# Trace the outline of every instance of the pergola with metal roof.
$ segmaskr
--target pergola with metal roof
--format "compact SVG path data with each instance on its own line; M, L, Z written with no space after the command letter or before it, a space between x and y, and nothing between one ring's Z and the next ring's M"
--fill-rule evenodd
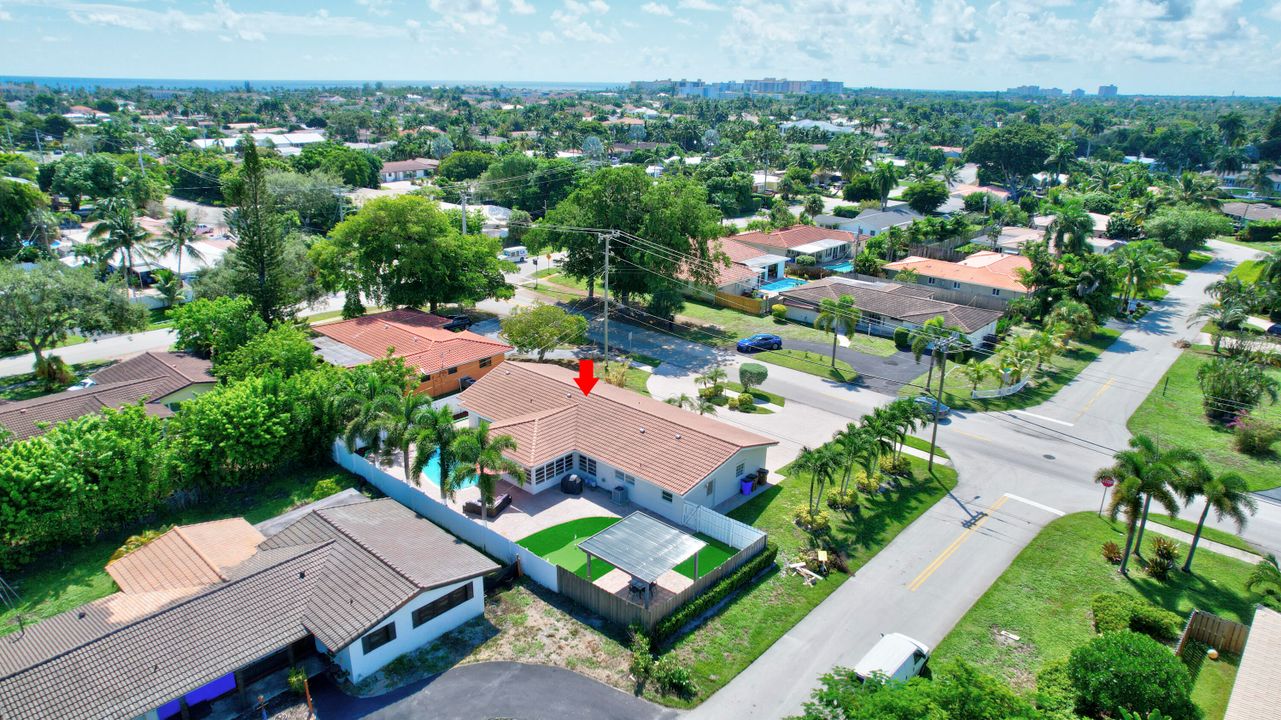
M695 558L695 580L699 576L697 554L707 544L695 537L644 513L637 511L581 542L578 547L587 554L587 580L592 581L591 563L594 556L632 576L633 580L645 584L646 607L659 578L691 557Z

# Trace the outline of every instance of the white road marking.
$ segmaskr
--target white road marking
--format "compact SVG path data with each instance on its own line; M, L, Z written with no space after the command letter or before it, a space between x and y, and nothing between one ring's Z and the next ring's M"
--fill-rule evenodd
M1064 512L1057 509L1032 500L1008 493L1005 493L1004 496L1016 501L1038 508L1060 517L1065 516Z
M1069 422L1021 410L1014 410L1013 412L1017 413L1042 420L1060 424L1069 427L1073 427L1074 423Z

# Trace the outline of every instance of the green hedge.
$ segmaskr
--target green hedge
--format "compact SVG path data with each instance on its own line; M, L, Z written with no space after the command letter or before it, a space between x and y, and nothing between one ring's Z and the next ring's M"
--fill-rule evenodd
M1183 619L1175 613L1165 610L1127 593L1111 592L1097 594L1092 598L1091 604L1096 632L1101 634L1129 630L1145 634L1162 641L1173 641L1180 637L1184 623Z
M773 542L767 542L765 549L705 592L696 596L659 622L654 628L651 635L653 641L657 646L671 637L688 623L752 580L760 571L773 564L779 549Z
M1263 220L1250 222L1240 233L1240 240L1247 242L1267 242L1281 239L1281 220Z

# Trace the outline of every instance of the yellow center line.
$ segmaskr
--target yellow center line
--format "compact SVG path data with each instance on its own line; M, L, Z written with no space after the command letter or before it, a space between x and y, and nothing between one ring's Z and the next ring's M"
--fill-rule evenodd
M1001 496L988 510L986 514L975 522L938 555L921 573L908 584L908 589L913 592L919 589L928 578L970 537L1008 500L1008 496Z
M1077 414L1074 420L1079 420L1092 406L1097 400L1114 382L1114 378L1109 378L1096 392Z
M950 432L984 442L992 442L989 438L958 429L952 428Z

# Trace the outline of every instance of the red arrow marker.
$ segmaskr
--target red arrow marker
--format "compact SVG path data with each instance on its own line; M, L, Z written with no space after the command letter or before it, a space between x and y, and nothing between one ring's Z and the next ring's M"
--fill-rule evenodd
M595 386L599 379L594 376L594 361L587 359L580 359L579 364L579 376L574 379L583 392L585 396L590 394L591 389Z

